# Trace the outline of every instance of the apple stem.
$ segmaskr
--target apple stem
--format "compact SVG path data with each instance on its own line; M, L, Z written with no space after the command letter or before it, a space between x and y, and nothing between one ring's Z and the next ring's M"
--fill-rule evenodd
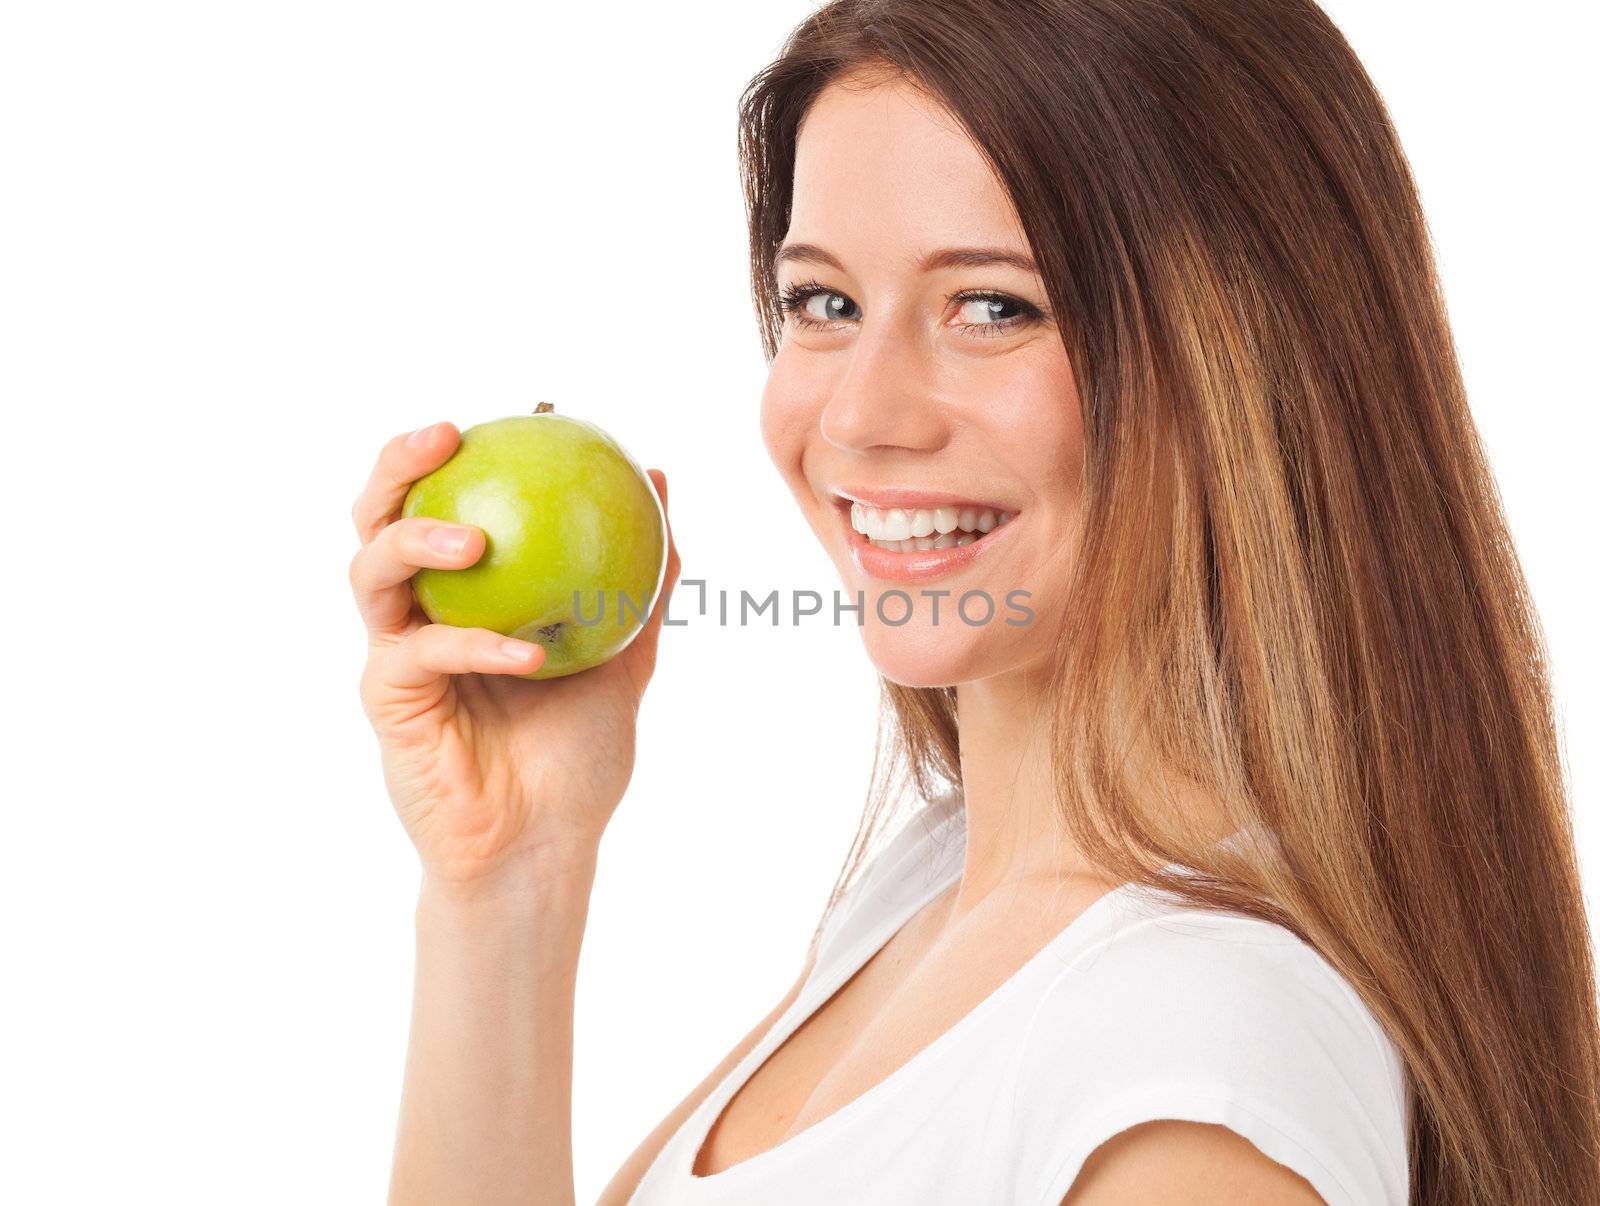
M553 404L547 401L540 401L537 405L533 413L538 414L553 412L555 408Z

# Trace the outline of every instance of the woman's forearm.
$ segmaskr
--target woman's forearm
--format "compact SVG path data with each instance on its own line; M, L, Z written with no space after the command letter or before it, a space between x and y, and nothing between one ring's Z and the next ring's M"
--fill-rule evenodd
M470 888L425 879L416 911L416 966L412 1022L390 1194L390 1206L570 1206L574 1201L571 1140L571 1093L575 980L595 866L594 852L531 859L506 878Z

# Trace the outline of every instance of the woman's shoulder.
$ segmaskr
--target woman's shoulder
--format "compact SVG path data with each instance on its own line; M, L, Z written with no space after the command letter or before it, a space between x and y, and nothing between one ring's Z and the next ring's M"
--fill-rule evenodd
M1346 977L1298 934L1261 918L1195 906L1173 894L1141 886L1119 892L1116 922L1045 987L1020 1041L1013 1113L1020 1160L1041 1202L1059 1202L1083 1158L1112 1134L1143 1121L1170 1118L1225 1125L1307 1178L1328 1202L1390 1203L1406 1201L1408 1106L1403 1061L1378 1020Z
M1248 1039L1255 1051L1271 1040L1287 1045L1313 1030L1327 1043L1338 1041L1341 1056L1349 1063L1383 1074L1378 1078L1396 1086L1403 1070L1398 1051L1355 986L1317 949L1288 928L1259 917L1201 906L1159 889L1140 886L1123 889L1115 923L1056 982L1046 1004L1069 1011L1114 1005L1128 1018L1153 1022L1200 1057L1219 1050L1224 1039Z

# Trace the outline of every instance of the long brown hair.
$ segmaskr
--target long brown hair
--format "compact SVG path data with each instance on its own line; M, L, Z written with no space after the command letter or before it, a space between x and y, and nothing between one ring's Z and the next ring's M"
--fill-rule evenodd
M1541 630L1468 405L1413 178L1379 93L1335 25L1306 0L839 0L807 17L741 98L740 146L757 312L769 361L783 334L773 255L788 230L798 126L819 90L847 73L884 71L925 91L959 119L1009 191L1040 268L1081 392L1086 451L1080 549L1054 667L1053 737L1062 819L1087 856L1117 876L1284 925L1315 947L1360 993L1402 1052L1413 1096L1412 1201L1423 1205L1600 1203L1600 1037L1590 932L1582 897ZM923 793L960 776L955 692L882 682L892 758ZM1271 834L1269 858L1185 828L1178 786L1218 802L1234 828ZM875 789L828 908L860 867L889 795ZM1169 861L1198 875L1162 875Z

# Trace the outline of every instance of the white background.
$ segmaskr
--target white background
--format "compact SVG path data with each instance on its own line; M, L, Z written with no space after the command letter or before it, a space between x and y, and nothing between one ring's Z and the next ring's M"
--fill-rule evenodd
M790 0L564 5L301 2L92 4L6 5L0 25L0 392L4 401L6 762L0 901L5 1019L0 1042L0 1199L10 1202L373 1203L385 1195L409 1009L416 860L389 806L356 687L364 645L345 577L354 542L347 509L387 436L442 418L466 426L550 400L615 432L645 464L666 468L685 574L717 586L832 587L831 570L764 456L756 421L764 371L751 304L733 132L737 94L812 5ZM593 1201L621 1159L788 987L859 815L872 749L876 683L853 630L814 624L776 630L695 625L666 632L632 787L604 844L579 981L575 1112L578 1200ZM1597 326L1588 51L1597 32L1582 6L1366 0L1328 4L1384 92L1420 180L1473 402L1548 634L1592 908L1600 885L1600 823L1594 816L1599 657L1593 625L1595 391L1589 355Z

